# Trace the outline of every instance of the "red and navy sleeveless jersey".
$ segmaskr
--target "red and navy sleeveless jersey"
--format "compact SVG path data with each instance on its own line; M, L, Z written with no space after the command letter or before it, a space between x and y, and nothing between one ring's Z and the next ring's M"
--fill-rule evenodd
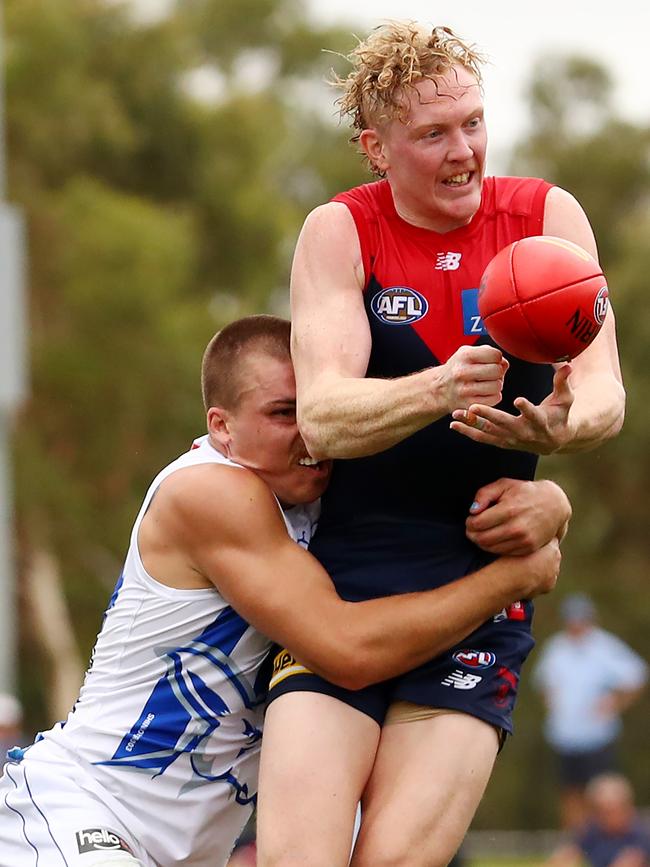
M461 345L492 343L480 319L477 302L479 281L486 265L497 252L516 239L542 233L545 198L550 187L545 181L531 178L489 177L484 182L481 207L469 225L443 234L407 224L396 212L389 183L385 180L360 186L336 196L334 200L345 204L353 216L360 241L365 273L365 306L373 338L367 376L378 378L397 378L445 362ZM501 477L533 479L536 465L535 455L478 444L449 429L450 416L445 416L383 453L358 459L336 461L330 489L325 493L319 534L362 522L388 527L397 521L420 521L462 525L478 487ZM551 390L552 367L523 362L510 357L501 409L514 412L512 402L520 395L538 404Z

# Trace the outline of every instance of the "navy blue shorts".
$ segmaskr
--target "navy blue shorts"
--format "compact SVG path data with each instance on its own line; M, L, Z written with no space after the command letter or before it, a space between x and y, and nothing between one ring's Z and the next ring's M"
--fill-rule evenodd
M484 720L508 733L512 733L512 715L522 666L534 644L531 632L533 603L523 601L496 615L459 644L425 664L396 678L356 691L347 690L331 684L304 668L284 649L275 655L268 702L287 692L310 691L330 695L367 714L382 725L389 706L395 701L406 701L425 706L457 710ZM480 568L494 559L469 543L462 527L413 521L378 525L350 526L335 534L318 532L310 548L330 573L340 595L350 601L431 589L446 584Z
M382 725L389 706L396 701L407 701L426 706L456 710L477 717L512 734L512 714L517 692L521 667L534 644L530 631L531 603L521 603L497 615L497 620L488 621L461 643L427 663L398 677L355 691L347 690L329 683L301 666L287 650L280 650L275 654L273 672L270 683L268 702L288 692L307 691L330 695L366 714Z

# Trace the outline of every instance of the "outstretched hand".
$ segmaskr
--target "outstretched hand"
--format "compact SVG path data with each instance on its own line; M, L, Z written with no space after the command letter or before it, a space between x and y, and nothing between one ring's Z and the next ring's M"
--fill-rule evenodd
M565 364L555 372L552 392L537 406L521 396L513 404L520 414L516 416L483 404L473 404L466 409L456 409L452 413L450 428L477 442L497 446L501 448L521 450L547 456L557 451L572 440L573 434L569 420L569 413L574 400L574 392L568 380L572 371L570 364Z

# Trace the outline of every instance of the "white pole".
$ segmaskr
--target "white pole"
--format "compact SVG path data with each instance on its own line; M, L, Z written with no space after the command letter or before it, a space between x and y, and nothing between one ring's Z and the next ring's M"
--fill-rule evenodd
M17 648L17 615L15 569L13 537L14 518L11 473L11 426L12 412L26 395L25 360L24 239L23 222L18 210L4 202L6 186L4 131L4 83L3 8L0 0L0 691L16 692Z

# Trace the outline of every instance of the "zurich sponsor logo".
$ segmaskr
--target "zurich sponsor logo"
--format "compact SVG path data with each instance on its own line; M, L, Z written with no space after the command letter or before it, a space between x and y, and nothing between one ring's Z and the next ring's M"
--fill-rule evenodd
M412 323L424 317L428 310L428 302L422 295L415 290L408 287L395 286L385 289L374 296L371 303L372 312L381 321L387 324L403 325Z
M466 667L478 669L483 669L488 668L494 665L496 661L496 656L493 652L487 651L481 651L469 649L464 649L453 654L453 659L458 663Z
M603 286L598 293L594 303L594 318L599 325L602 325L606 316L608 308L608 286Z

